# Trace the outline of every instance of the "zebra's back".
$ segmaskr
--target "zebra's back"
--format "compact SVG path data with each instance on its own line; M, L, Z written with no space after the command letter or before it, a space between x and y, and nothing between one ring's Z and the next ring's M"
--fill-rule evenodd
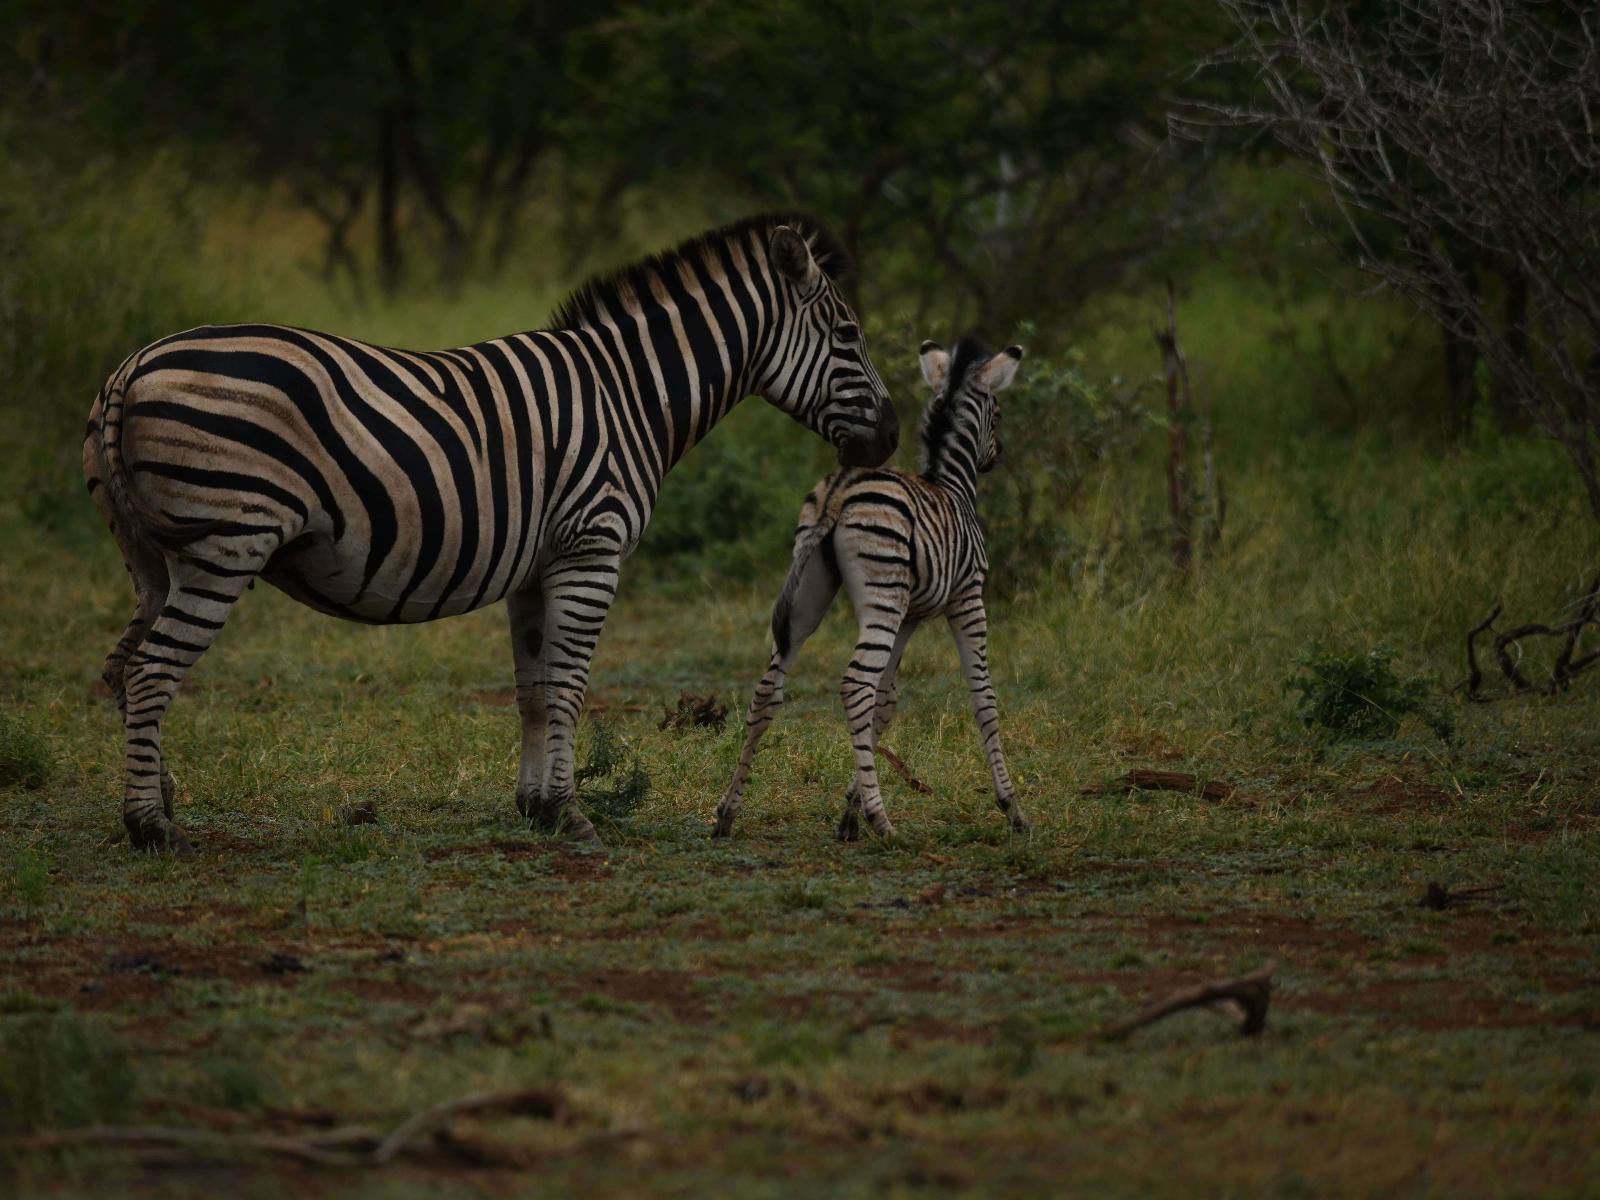
M389 349L343 337L273 325L200 327L159 341L129 359L100 395L89 431L109 425L103 439L126 463L129 484L147 506L178 527L209 522L232 555L262 555L261 576L313 607L352 619L381 622L428 620L477 608L520 586L536 567L539 552L560 545L559 516L566 502L599 486L607 439L606 375L586 331L519 334L458 349L424 352Z

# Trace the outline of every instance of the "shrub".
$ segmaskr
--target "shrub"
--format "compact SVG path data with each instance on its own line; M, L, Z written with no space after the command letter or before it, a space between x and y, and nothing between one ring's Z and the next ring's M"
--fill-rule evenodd
M18 786L33 789L43 786L49 776L52 760L47 742L25 719L13 713L0 712L0 786Z
M1341 655L1315 648L1297 663L1297 673L1285 680L1285 690L1299 692L1298 712L1306 728L1321 728L1333 741L1390 739L1397 733L1404 716L1415 715L1446 743L1453 737L1453 719L1449 711L1434 698L1432 685L1420 677L1398 677L1391 667L1392 653L1380 646L1364 654Z

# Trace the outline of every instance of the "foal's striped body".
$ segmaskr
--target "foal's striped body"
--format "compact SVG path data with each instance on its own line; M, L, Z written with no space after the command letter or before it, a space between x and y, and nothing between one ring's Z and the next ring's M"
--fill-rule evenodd
M838 834L849 841L857 837L862 813L878 834L892 833L875 771L875 742L892 721L897 703L897 669L908 639L923 620L945 616L956 641L991 770L997 803L1015 830L1027 830L1000 747L997 710L987 664L987 624L982 592L989 564L976 512L976 476L992 466L1000 454L996 392L1011 382L1022 352L1017 346L990 358L971 340L961 342L953 361L934 342L923 343L922 371L937 395L923 417L923 473L914 475L890 469L846 469L829 476L808 495L799 518L791 570L773 614L774 653L749 707L744 751L717 813L716 835L730 834L759 741L783 702L783 682L803 641L817 628L842 583L858 619L858 642L840 687L855 758L855 771Z

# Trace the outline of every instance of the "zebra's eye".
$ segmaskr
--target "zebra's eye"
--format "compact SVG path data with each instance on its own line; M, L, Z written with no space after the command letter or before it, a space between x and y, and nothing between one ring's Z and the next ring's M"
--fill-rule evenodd
M842 344L853 344L859 340L860 335L858 326L851 324L843 324L835 328L835 339Z

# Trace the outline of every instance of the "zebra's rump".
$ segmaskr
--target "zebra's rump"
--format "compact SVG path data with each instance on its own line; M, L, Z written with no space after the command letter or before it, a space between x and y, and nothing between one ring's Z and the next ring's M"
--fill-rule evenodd
M832 554L845 570L852 559L860 563L862 575L875 586L904 588L909 594L908 615L918 620L941 612L953 596L986 573L987 562L975 513L955 496L917 475L890 468L870 470L850 469L836 472L814 488L799 517L800 534L820 523L829 528Z
M218 525L192 552L236 557L296 598L327 613L376 622L427 620L479 608L521 585L531 572L547 518L574 495L597 485L605 420L591 375L574 369L585 353L580 332L522 334L456 350L411 353L293 328L255 325L200 328L157 342L130 361L123 383L120 441L132 483L151 508L176 524L212 522Z

